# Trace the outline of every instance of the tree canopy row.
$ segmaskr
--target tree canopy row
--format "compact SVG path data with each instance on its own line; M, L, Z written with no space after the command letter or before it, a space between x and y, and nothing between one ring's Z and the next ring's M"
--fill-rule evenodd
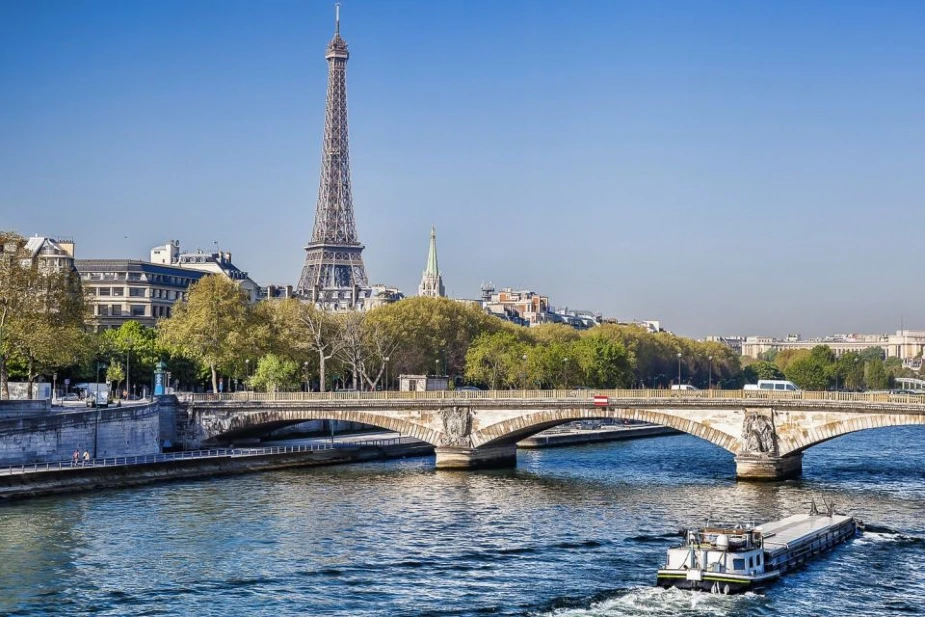
M394 388L398 374L436 374L449 376L451 387L470 384L485 388L664 388L679 382L702 388L738 388L761 379L789 379L804 389L887 389L893 377L912 374L896 359L883 360L881 348L837 358L829 347L769 354L759 361L739 357L730 347L716 342L700 342L663 332L652 333L633 325L603 324L582 332L560 323L524 328L489 315L477 304L441 298L410 298L363 312L326 313L295 299L251 303L237 285L226 277L209 275L190 287L187 301L177 303L172 317L160 320L155 330L127 320L120 328L97 333L88 331L89 309L76 272L45 272L11 257L8 250L0 261L0 397L9 398L8 378L32 383L56 375L61 383L107 379L116 393L132 385L151 385L155 364L163 359L171 371L171 383L180 387L230 391L238 389L286 390L373 389ZM22 236L0 231L0 246L24 245Z

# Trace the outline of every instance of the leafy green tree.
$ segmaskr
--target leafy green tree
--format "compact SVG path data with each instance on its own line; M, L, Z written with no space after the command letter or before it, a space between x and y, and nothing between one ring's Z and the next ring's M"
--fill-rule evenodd
M14 232L0 232L0 339L0 398L9 398L7 362L18 357L25 367L29 397L33 396L33 384L37 376L78 362L85 343L84 320L87 315L87 306L76 271L46 271L30 260L22 260L22 252L26 240Z
M224 366L233 366L235 362L252 344L249 331L251 323L248 297L234 282L220 275L209 275L189 287L188 299L176 306L172 317L161 321L158 336L159 342L168 349L198 361L210 369L213 392L218 392L218 368Z
M865 349L858 354L861 359L861 361L866 362L878 359L882 360L886 358L886 353L882 347L877 346Z
M523 375L523 356L526 352L526 346L512 331L502 331L490 334L484 334L478 337L469 348L466 358L466 367L465 376L469 381L485 384L492 390L506 386L514 387L519 383L518 374Z
M634 381L634 377L627 353L622 344L614 342L604 335L591 330L570 345L570 350L576 361L579 377L585 386L596 388L615 388L628 387Z
M776 365L769 361L758 361L747 366L743 371L743 375L746 383L757 383L758 380L780 380L785 378L784 373Z
M829 383L829 373L828 366L818 357L813 357L808 354L796 359L790 363L785 373L786 377L802 389L806 390L817 391L825 390Z
M859 354L851 352L843 354L836 362L835 371L839 378L840 387L847 390L854 391L859 391L863 389L865 385L864 374L864 365Z
M125 379L125 371L123 365L120 363L117 362L113 363L109 363L106 372L105 379L110 384L111 392L115 398L119 398L120 386L121 382Z
M477 305L455 301L445 298L413 297L369 311L366 319L368 327L377 329L394 347L394 352L390 354L390 370L394 374L431 374L436 364L449 375L457 375L467 371L466 362L467 354L471 344L480 334L489 334L505 330L511 332L516 339L525 342L529 339L527 328L510 325L497 318L487 314Z
M884 361L878 357L866 363L865 376L865 380L869 389L874 390L885 390L889 388L889 375L885 367Z
M297 389L300 383L299 366L296 362L273 354L268 354L259 359L256 372L250 380L255 388L262 388L269 392L275 392L279 390L292 390Z

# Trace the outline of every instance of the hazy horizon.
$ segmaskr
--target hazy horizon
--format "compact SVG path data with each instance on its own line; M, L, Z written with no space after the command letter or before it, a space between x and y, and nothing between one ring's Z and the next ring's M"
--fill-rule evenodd
M919 3L679 2L448 2L344 0L340 27L351 53L347 71L353 193L357 226L369 278L415 295L426 260L430 228L436 226L441 271L449 296L477 299L482 282L542 293L556 306L590 310L623 320L653 319L684 336L882 333L925 328L925 291L919 281L922 237L913 218L925 193L925 5ZM75 238L77 258L148 258L150 248L176 238L184 250L223 248L260 284L296 284L313 224L318 183L327 68L323 52L334 31L332 1L148 2L7 0L0 9L0 230Z

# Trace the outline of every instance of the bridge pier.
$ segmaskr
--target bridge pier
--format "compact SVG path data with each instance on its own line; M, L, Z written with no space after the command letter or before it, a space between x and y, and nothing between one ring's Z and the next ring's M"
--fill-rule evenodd
M444 446L435 448L437 469L448 469L463 470L507 468L516 467L516 444L475 448L452 446Z
M736 467L736 476L738 480L759 481L773 481L799 477L802 472L802 462L803 454L802 452L781 457L769 456L762 454L740 454L735 457Z

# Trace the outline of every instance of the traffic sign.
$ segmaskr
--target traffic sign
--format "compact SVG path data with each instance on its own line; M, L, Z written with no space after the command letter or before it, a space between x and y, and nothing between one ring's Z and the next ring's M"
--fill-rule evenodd
M596 406L609 406L609 397L601 395L595 395L593 398L593 404Z

